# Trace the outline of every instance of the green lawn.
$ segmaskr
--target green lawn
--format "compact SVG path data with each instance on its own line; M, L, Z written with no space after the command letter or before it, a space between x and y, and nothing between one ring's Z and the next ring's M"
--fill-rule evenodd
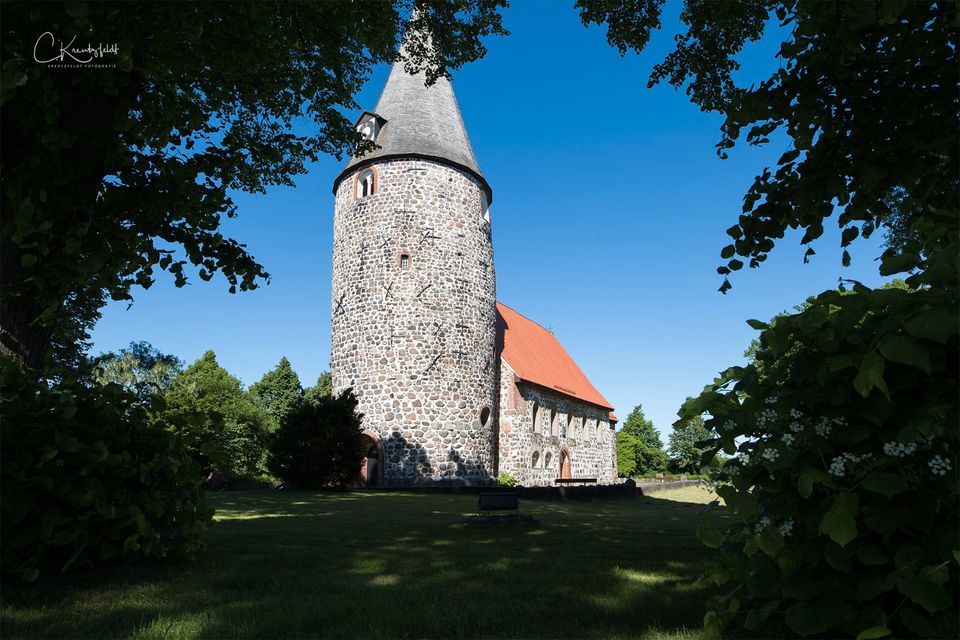
M234 492L210 495L218 520L208 534L209 549L193 564L109 568L92 573L71 575L28 586L4 585L1 637L265 638L270 637L592 637L697 638L708 588L698 580L705 552L694 534L707 493L694 487L641 498L587 502L522 501L522 510L541 520L539 529L477 529L464 526L464 515L472 512L477 498L467 495L379 493Z

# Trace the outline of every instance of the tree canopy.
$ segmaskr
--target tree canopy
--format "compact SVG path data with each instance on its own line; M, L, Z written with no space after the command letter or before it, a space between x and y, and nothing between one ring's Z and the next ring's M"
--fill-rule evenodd
M300 384L299 378L286 357L282 357L277 366L249 388L250 394L270 418L271 430L275 431L286 419L293 410L303 400L303 390Z
M362 414L357 412L358 400L349 389L337 396L326 396L315 402L301 403L272 437L269 462L271 472L293 486L306 489L316 489L331 486L341 487L358 477L363 454L362 437Z
M222 235L220 221L237 213L229 191L262 192L271 185L286 185L320 154L343 155L363 143L343 112L357 108L353 98L375 64L394 60L403 33L408 41L406 64L435 78L485 54L481 36L504 33L497 10L506 0L453 1L395 0L376 4L336 2L189 3L128 2L4 3L0 108L2 132L2 214L0 274L0 355L23 358L35 370L43 366L52 345L64 361L80 347L106 299L131 300L134 286L149 288L161 270L170 273L179 287L193 274L205 281L222 274L231 292L251 289L269 281L269 275L240 241ZM55 69L31 55L44 28L52 33L55 56L60 42L116 44L116 51L96 60L109 68Z
M663 449L663 444L658 431L651 420L647 419L643 410L642 405L638 404L630 413L624 422L621 432L638 438L648 446L657 449Z
M703 464L702 455L711 448L710 443L713 439L713 434L705 425L703 418L695 416L688 419L677 421L668 439L668 452L675 471L682 473L699 473ZM709 444L702 444L705 440Z
M109 352L98 357L92 362L94 380L101 384L116 383L135 393L142 402L148 402L152 395L166 391L183 369L183 362L175 356L163 353L145 341L134 341L125 349L121 349L117 353Z
M269 423L267 415L242 387L240 381L218 364L214 351L207 351L203 356L184 370L164 396L161 404L154 408L158 418L170 425L172 430L179 435L195 458L200 460L207 472L220 469L242 477L262 473Z
M617 470L620 477L629 477L652 473L658 473L666 470L668 461L659 433L651 421L646 418L641 405L637 405L628 416L623 426L616 436Z
M304 390L304 400L310 402L319 402L321 398L328 397L333 394L332 377L330 372L324 372L320 374L315 385Z

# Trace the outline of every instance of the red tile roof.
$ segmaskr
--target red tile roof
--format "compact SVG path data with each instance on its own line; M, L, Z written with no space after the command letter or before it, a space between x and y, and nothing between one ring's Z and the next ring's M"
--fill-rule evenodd
M584 401L612 411L613 407L596 389L557 340L555 336L543 327L499 302L497 306L497 347L502 356L521 379L578 400Z

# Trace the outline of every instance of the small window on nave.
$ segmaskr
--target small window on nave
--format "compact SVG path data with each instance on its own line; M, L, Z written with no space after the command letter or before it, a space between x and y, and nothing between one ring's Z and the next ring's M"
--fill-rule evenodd
M583 421L582 438L584 442L589 442L591 439L591 430L590 421L586 418L584 418Z
M552 454L548 452L545 456L545 460L544 467L548 469L553 467L552 466Z
M532 421L532 433L538 433L539 429L540 413L540 408L538 403L534 402L533 406Z
M557 410L553 409L551 410L550 429L550 435L555 437L559 435L559 422Z
M532 455L532 459L531 468L535 468L534 469L538 468L539 463L540 459L540 454L538 451L534 451Z

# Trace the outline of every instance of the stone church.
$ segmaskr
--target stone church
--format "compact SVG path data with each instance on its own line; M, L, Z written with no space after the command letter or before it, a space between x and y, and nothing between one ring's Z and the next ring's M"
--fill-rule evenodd
M365 450L360 477L366 485L495 484L499 473L509 473L525 486L552 485L557 478L594 478L602 484L616 479L613 409L550 332L517 311L497 301L490 210L493 193L474 155L450 82L443 78L427 88L423 74L410 75L399 61L393 67L374 111L364 112L356 122L357 130L379 147L350 161L334 181L335 208L334 227L331 373L335 392L353 387L363 414Z

